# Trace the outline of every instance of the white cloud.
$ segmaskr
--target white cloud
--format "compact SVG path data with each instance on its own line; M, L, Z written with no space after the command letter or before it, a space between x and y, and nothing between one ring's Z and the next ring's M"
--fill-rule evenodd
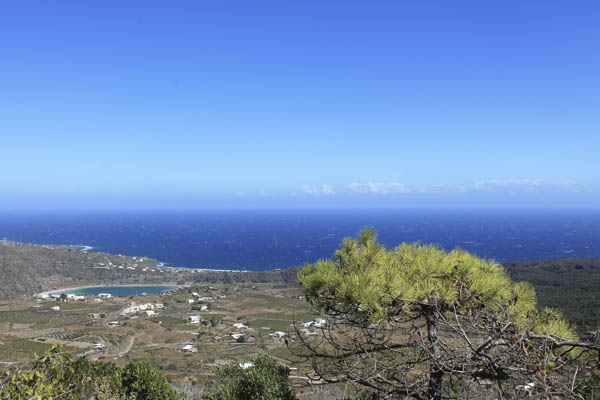
M301 187L301 190L304 194L309 195L319 196L322 195L334 195L335 191L332 185L328 184L323 184L319 186L315 186L305 185Z
M402 194L400 193L442 195L451 194L488 193L525 194L556 192L579 192L586 191L587 186L575 182L567 181L554 182L537 179L490 179L468 184L436 184L407 186L398 182L370 182L366 183L354 182L346 186L350 193L371 194Z
M392 193L404 193L408 192L408 191L404 184L397 182L372 182L364 183L354 182L347 186L352 192L365 193L389 194Z
M331 195L335 194L335 192L332 185L327 184L323 184L321 187L321 190L323 194L327 195Z
M534 192L541 188L545 188L555 186L555 184L545 182L541 180L527 179L512 179L504 180L493 179L489 180L475 182L472 186L472 190L479 191L503 191L505 190L512 191L516 190L521 191Z

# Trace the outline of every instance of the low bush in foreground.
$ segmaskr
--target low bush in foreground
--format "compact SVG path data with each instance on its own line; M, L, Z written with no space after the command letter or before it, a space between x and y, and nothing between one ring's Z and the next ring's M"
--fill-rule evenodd
M268 355L260 355L253 358L246 364L239 364L233 363L223 367L216 372L221 384L215 393L205 396L205 400L253 400L257 399L266 400L293 400L295 397L289 388L289 369L277 363L277 361Z
M57 345L52 347L48 353L32 362L27 368L8 372L0 377L0 399L12 400L31 399L58 399L75 400L84 399L107 400L129 399L138 400L174 400L179 398L178 393L167 381L164 375L158 371L148 362L144 360L133 361L122 367L110 363L90 361L84 357L73 362L70 355L63 352L61 346Z

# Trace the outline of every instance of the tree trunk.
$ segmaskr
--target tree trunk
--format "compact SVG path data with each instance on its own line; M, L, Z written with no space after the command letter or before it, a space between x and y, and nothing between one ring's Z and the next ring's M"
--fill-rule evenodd
M442 382L444 373L437 367L437 361L439 357L439 353L436 321L431 314L426 317L428 338L430 346L430 352L432 356L431 362L430 360L428 390L427 395L429 400L442 400Z

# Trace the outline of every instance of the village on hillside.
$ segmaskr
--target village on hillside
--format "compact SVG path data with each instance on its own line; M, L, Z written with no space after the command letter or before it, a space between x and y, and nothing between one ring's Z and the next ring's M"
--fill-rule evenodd
M175 382L185 382L193 385L212 380L217 367L232 361L239 361L241 366L250 355L266 351L291 368L293 377L304 379L302 367L290 361L285 342L294 339L296 329L304 335L318 335L328 325L326 320L312 313L298 288L282 288L269 284L211 285L189 285L159 294L141 294L134 296L114 296L105 292L96 295L78 294L55 294L43 293L26 300L11 301L0 304L0 338L4 345L0 347L0 364L9 366L28 360L35 353L41 353L53 344L62 344L72 355L122 363L134 359L147 358Z

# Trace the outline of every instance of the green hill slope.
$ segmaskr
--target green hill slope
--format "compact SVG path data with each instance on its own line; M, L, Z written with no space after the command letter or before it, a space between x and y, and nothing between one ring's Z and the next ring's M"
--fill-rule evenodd
M534 285L536 290L540 307L551 307L561 309L569 320L576 324L581 332L597 329L600 325L600 258L573 259L561 258L560 259L544 260L519 261L504 263L504 265L514 280L519 281L527 281Z

